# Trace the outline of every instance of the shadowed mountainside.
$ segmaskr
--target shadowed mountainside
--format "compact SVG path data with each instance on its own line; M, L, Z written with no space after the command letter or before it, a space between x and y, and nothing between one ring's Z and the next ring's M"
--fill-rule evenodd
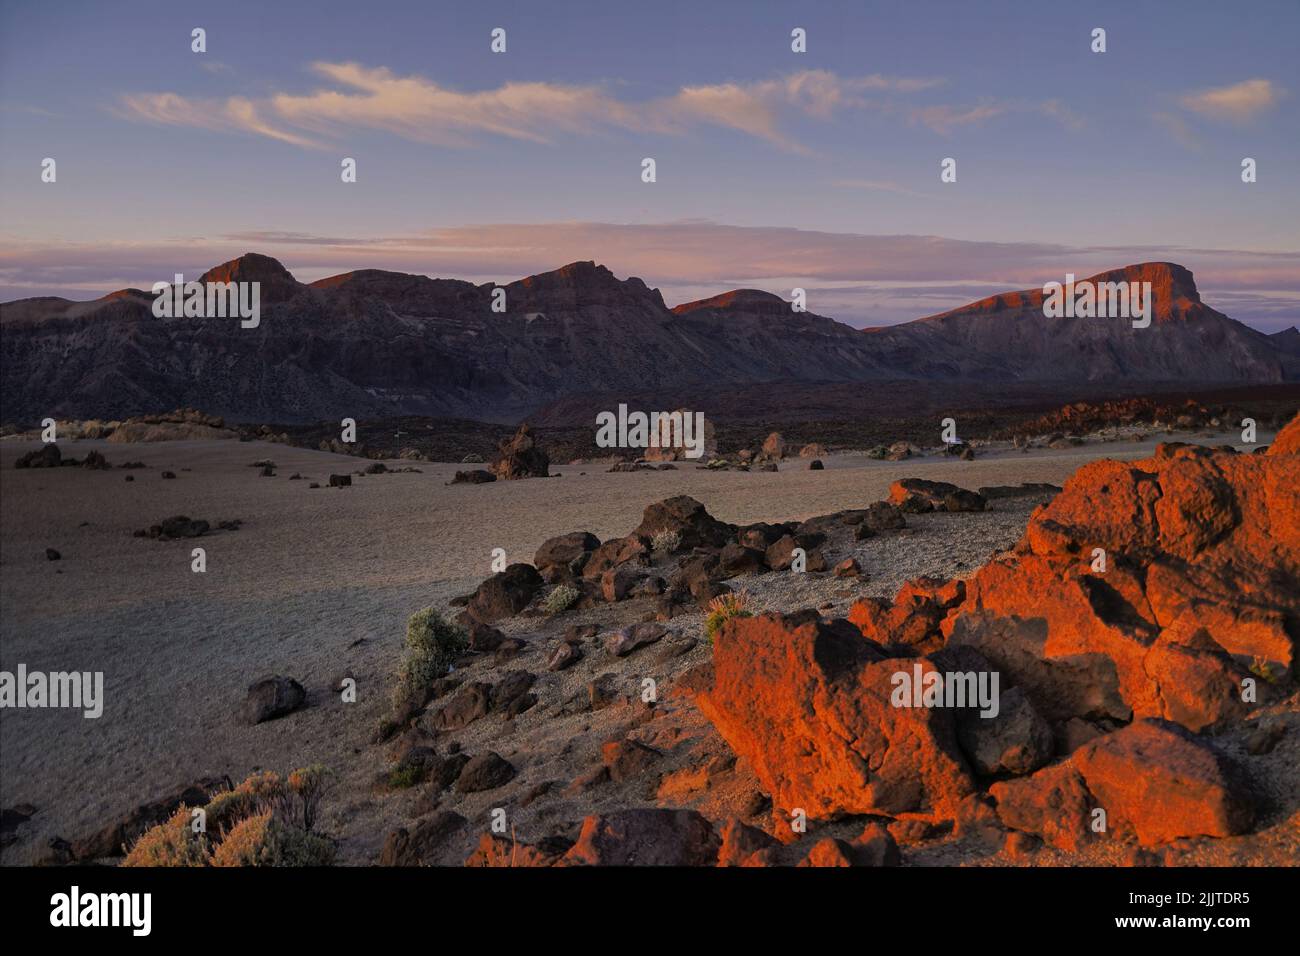
M0 420L31 422L47 415L112 418L193 405L234 420L312 421L341 416L431 415L510 422L569 395L657 390L694 390L782 382L862 383L898 380L988 383L1272 383L1300 378L1300 365L1287 337L1258 333L1201 303L1190 272L1169 262L1134 265L1094 278L1150 281L1156 301L1151 328L1134 330L1127 319L1045 319L1039 290L1003 294L933 317L865 333L811 312L796 312L779 297L755 290L738 290L668 309L659 292L637 278L619 279L603 266L584 261L506 284L506 312L492 311L494 285L363 269L303 285L275 259L251 253L210 270L199 280L261 282L261 323L245 330L235 318L154 318L151 293L129 288L87 303L49 297L21 300L0 306Z

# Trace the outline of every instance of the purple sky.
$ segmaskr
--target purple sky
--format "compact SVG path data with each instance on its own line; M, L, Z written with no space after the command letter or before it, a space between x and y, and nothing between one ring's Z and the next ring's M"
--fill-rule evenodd
M1207 303L1269 332L1300 319L1300 85L1294 52L1300 8L1293 0L1236 7L1221 4L861 3L519 3L226 3L216 9L172 3L5 3L0 20L0 300L49 293L76 299L198 272L248 250L277 256L303 281L363 266L489 281L510 279L588 258L661 288L670 304L740 286L808 290L811 310L864 326L932 314L987 294L1144 260L1169 259L1192 268ZM341 158L357 159L358 182L340 182ZM957 183L939 182L944 157L958 160ZM1241 182L1242 157L1258 161L1258 182ZM1107 29L1107 53L1090 52L1093 28ZM641 182L642 158L656 158L658 182ZM506 53L490 52L492 28L506 28ZM57 160L57 183L40 182L43 158ZM192 28L207 30L207 53L191 52ZM807 53L792 53L790 31L807 30Z

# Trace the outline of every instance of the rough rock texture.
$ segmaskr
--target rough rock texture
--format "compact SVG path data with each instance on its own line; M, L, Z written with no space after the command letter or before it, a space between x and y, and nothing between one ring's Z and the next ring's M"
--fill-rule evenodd
M502 443L491 468L492 473L497 477L504 480L549 476L549 456L537 445L532 427L525 423L521 425L515 435L510 439Z
M1246 832L1255 817L1252 798L1234 766L1209 744L1176 725L1155 719L1146 719L1091 741L1071 757L1099 806L1106 809L1110 826L1131 827L1142 845L1162 844L1181 837L1209 836L1222 837Z
M516 562L481 583L471 598L466 610L469 617L481 623L489 623L515 615L529 604L543 584L542 577L532 565Z
M1211 729L1241 714L1241 682L1255 675L1261 701L1291 680L1300 588L1300 458L1288 455L1244 456L1188 446L1161 445L1152 459L1131 463L1101 460L1082 467L1053 501L1035 514L1015 555L988 564L967 581L967 599L943 624L951 642L976 647L1022 686L1047 718L1160 716L1195 730ZM1105 551L1105 571L1098 570L1096 548Z
M1179 726L1157 719L1145 719L1085 744L1071 758L1026 777L995 783L989 790L996 801L998 817L1006 826L1042 837L1050 845L1068 851L1077 849L1085 840L1102 838L1111 832L1123 838L1132 834L1142 846L1156 845L1187 837L1224 837L1246 832L1256 816L1253 798L1237 769L1215 747ZM1097 810L1103 810L1105 828L1099 830Z
M1040 770L1030 776L994 783L989 791L997 803L997 815L1007 827L1037 835L1050 845L1062 850L1073 851L1096 835L1089 827L1090 813L1095 805L1076 767L1067 761Z
M632 532L632 536L648 540L661 531L676 531L680 536L679 550L687 550L697 547L723 547L735 531L734 527L714 519L700 502L688 496L679 495L651 505L646 508L640 525Z
M254 333L230 335L228 318L160 323L152 316L153 297L146 290L124 289L86 304L47 296L0 305L6 344L0 368L0 403L12 421L38 421L47 414L110 418L197 401L238 421L307 421L402 414L517 420L545 403L578 392L625 393L629 383L652 380L665 390L777 381L858 382L951 376L976 381L1283 381L1285 353L1263 335L1202 304L1189 271L1171 263L1140 263L1095 279L1152 282L1156 301L1153 325L1136 336L1127 320L1043 318L1041 289L993 296L952 312L866 333L755 290L738 290L668 309L659 292L636 278L621 280L595 262L577 262L507 284L508 313L493 313L489 285L366 269L300 284L276 260L250 253L213 270L213 275L255 276L262 284L262 324ZM222 363L207 362L215 335L225 344Z
M829 818L845 813L890 815L916 811L951 820L960 801L975 789L957 743L951 710L891 707L892 675L920 661L928 671L934 666L923 659L892 659L846 622L823 622L813 614L785 617L776 615L731 619L714 640L713 683L696 698L701 709L737 753L747 758L776 805L784 810L805 809L810 819Z
M547 580L554 581L571 578L575 571L579 571L592 552L599 548L601 543L597 537L585 531L577 531L547 539L539 548L534 558L534 566ZM576 561L578 566L574 567Z
M708 820L694 810L634 809L586 817L577 841L561 860L559 865L570 866L595 865L653 865L686 866L715 865L720 842Z
M443 810L433 813L417 822L412 830L398 828L389 834L381 851L378 863L382 866L420 866L432 861L437 850L450 834L466 823L465 819L455 812Z
M289 713L301 706L306 698L306 693L301 684L292 678L277 675L263 678L250 685L241 712L242 719L249 724L257 724Z
M976 713L963 713L959 719L958 734L959 743L974 769L987 776L1006 773L1018 775L1027 774L1046 764L1054 754L1055 742L1051 727L1035 710L1021 689L1014 688L999 693L999 712L995 717L985 718Z

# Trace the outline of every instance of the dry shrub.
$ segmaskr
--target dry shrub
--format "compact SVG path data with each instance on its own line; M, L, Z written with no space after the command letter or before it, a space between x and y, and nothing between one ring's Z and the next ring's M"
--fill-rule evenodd
M273 811L269 810L244 819L228 833L212 856L212 865L216 867L270 866L280 867L326 866L333 862L335 849L331 841L282 821Z
M206 833L194 833L191 826L191 810L182 806L166 821L147 830L134 844L121 865L128 867L200 867L210 864L211 850Z

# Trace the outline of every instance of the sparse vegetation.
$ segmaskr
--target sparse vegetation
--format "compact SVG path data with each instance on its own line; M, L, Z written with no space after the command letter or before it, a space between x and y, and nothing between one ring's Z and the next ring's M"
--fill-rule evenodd
M561 584L550 593L542 604L542 609L549 615L559 614L571 607L580 598L580 592L575 588L566 584Z
M675 552L680 545L681 541L680 533L674 530L665 529L654 534L651 540L652 548L655 554L662 555L667 555Z
M413 613L408 621L406 639L406 652L400 668L398 686L395 691L394 703L400 706L404 702L424 695L435 680L446 675L456 658L468 649L468 638L463 629L447 621L431 607Z
M326 866L333 862L336 850L332 841L294 826L282 820L274 811L269 810L245 819L235 826L212 854L212 866L219 867L263 866L280 867Z
M318 818L320 804L334 781L334 773L321 763L293 771L287 779L287 793L280 801L282 815L307 832L311 832Z
M406 764L395 768L389 773L388 780L389 787L393 789L408 789L422 782L427 772L427 768L417 764Z
M200 867L209 865L211 858L211 847L206 833L195 833L192 827L191 809L181 806L167 821L154 827L142 834L131 848L122 864L127 867Z
M707 639L711 644L724 623L732 618L752 616L747 607L749 596L746 592L729 592L714 598L709 603L705 623L705 634Z
M1250 672L1261 678L1270 684L1277 684L1286 673L1281 667L1259 656L1255 656L1249 668Z
M318 866L332 863L335 853L335 842L311 831L319 817L320 804L334 776L328 768L318 764L292 771L286 779L271 771L251 775L233 789L215 795L202 810L203 827L196 833L194 810L181 806L172 817L142 834L126 856L124 866Z

